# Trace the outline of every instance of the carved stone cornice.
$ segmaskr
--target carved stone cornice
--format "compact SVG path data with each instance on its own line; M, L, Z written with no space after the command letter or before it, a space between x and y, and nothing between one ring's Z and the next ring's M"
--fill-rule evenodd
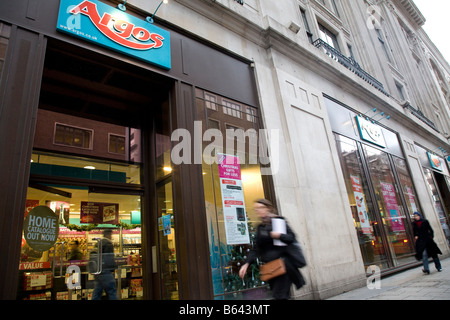
M425 23L426 19L425 18L417 7L412 0L392 0L392 2L412 23L416 24L417 27L422 27ZM385 0L385 3L389 1Z

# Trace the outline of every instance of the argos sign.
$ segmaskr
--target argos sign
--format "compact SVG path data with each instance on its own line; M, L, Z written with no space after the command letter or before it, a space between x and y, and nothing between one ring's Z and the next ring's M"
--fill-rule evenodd
M381 128L377 125L367 120L360 116L355 116L356 120L360 134L361 139L372 143L382 147L385 148L386 144L384 138Z
M431 167L440 171L444 170L443 169L442 164L442 162L438 156L430 152L427 152L427 154Z
M170 40L170 33L147 22L130 15L122 11L95 0L61 0L57 25L57 30L123 53L167 69L171 69Z

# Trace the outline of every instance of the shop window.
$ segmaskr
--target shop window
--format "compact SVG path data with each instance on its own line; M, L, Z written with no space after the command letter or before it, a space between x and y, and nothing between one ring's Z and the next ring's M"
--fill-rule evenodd
M58 123L55 124L54 144L75 147L86 149L92 149L93 130L89 129L81 128Z
M364 263L366 266L375 264L384 269L415 261L413 256L415 252L411 226L411 218L414 212L420 210L420 206L415 191L405 160L340 135L336 134L337 147L339 155L355 226Z
M126 140L124 136L120 136L112 134L109 134L109 145L108 149L110 153L121 154L125 154L125 140Z
M218 101L222 101L223 113L208 108L207 96L204 91L197 89L197 104L198 118L207 124L203 130L215 129L215 133L221 132L222 136L203 143L203 150L212 152L204 152L202 166L204 191L209 238L210 257L214 299L267 299L269 291L266 284L259 279L259 267L257 263L252 265L243 280L238 277L238 270L253 247L256 228L259 220L253 210L253 202L259 198L264 198L263 180L259 163L251 163L249 159L256 156L257 149L249 143L247 138L251 138L250 132L256 132L258 123L257 109L243 104L233 103L218 96ZM221 160L233 162L233 178L223 179L224 172ZM239 140L236 145L244 144L245 148L241 149L225 150L227 139ZM246 133L245 143L238 134L232 137L226 135L228 131L234 132L238 130ZM243 109L247 113L250 107L254 109L248 114L252 118L242 117ZM232 197L232 204L223 204L226 197Z
M155 146L156 160L156 191L157 219L156 221L158 233L157 237L158 242L160 285L160 293L161 299L168 300L179 300L179 267L177 262L176 233L175 225L177 218L177 214L174 209L173 185L172 180L171 144L170 135L170 108L168 103L164 103L160 108L155 120L156 140Z
M360 161L360 157L356 142L352 140L336 134L336 142L346 186L349 202L350 202L353 219L363 260L366 266L373 265L377 265L381 268L387 268L388 262L382 228L382 224L376 213L371 195L369 191L368 182Z
M413 255L415 252L411 226L411 220L407 217L408 211L404 206L399 191L400 189L395 179L388 154L375 148L363 144L363 148L374 189L375 194L383 225L388 241L393 260L394 266L407 261L415 261Z
M169 104L165 103L162 107L161 112L158 112L156 120L155 119L156 129L155 153L156 155L156 180L160 181L167 178L172 173L171 150L171 136L169 118L170 117L166 116L170 114Z
M178 270L176 256L175 227L174 227L175 213L173 209L172 182L168 181L161 183L157 188L158 223L159 247L160 263L161 289L162 299L169 300L179 300L178 281Z
M103 237L103 231L108 229L112 232L111 239L113 246L113 254L117 267L113 272L117 290L117 297L122 300L136 300L143 299L144 290L142 264L141 213L141 197L137 195L132 195L97 193L86 187L75 186L43 185L38 184L28 187L25 216L34 213L33 209L39 206L49 207L56 214L58 230L56 239L51 239L52 234L50 228L34 232L44 238L45 232L49 232L49 236L42 242L35 241L29 227L24 230L19 267L18 299L33 300L92 300L95 286L94 274L95 270L88 268L88 262L97 249L98 239ZM106 293L102 293L102 299L106 299ZM70 267L75 272L69 274ZM72 287L68 280L72 281ZM48 248L43 248L45 244Z
M411 219L413 219L414 212L418 211L422 212L420 205L418 201L413 183L409 173L407 165L406 160L395 156L392 156L397 174L399 178L400 187L404 197L408 214L410 215Z

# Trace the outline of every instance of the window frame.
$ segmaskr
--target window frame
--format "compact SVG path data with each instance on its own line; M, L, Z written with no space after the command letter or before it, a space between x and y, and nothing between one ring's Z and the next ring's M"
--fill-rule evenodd
M112 133L108 133L108 153L110 153L116 155L126 155L126 140L127 140L125 135L123 135ZM123 144L124 150L123 148L123 153L117 152L115 152L111 151L111 138L112 136L120 138L123 138Z
M94 130L92 129L71 125L65 123L59 122L55 122L54 124L53 141L53 145L68 147L81 149L86 150L93 150L94 134ZM86 147L75 145L67 144L63 142L58 142L56 141L57 129L58 125L64 127L64 129L70 128L75 130L79 130L90 133L88 144L88 147ZM63 141L65 141L65 135L64 133L64 137ZM72 135L72 142L74 137ZM66 131L63 132L66 133Z
M326 27L320 22L318 22L319 36L319 38L332 47L340 52L341 52L338 39L338 36ZM331 44L329 40L331 40Z

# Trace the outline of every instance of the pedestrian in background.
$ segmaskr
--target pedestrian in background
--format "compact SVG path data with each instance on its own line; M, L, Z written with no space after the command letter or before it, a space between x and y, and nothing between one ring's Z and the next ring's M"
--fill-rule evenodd
M100 269L101 271L100 273L94 275L94 288L92 298L92 300L100 300L104 289L109 300L117 300L117 289L115 280L114 275L117 265L115 261L114 252L114 247L112 241L112 229L106 229L103 233L103 239L101 239L100 248L97 245L97 254L101 254L101 260L102 264Z
M423 266L423 273L430 274L428 259L430 257L432 257L436 268L439 273L442 269L441 264L437 254L442 254L442 253L434 241L434 232L429 223L428 220L424 219L419 212L414 212L413 232L415 237L416 256L415 256L418 261L422 260Z

